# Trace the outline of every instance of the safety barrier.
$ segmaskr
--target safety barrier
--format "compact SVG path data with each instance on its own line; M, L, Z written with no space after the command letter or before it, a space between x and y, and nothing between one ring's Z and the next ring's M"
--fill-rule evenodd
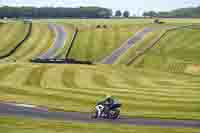
M70 46L65 57L67 59L68 58L70 53L75 41L79 31L77 27L76 29L73 36L72 40L70 44Z

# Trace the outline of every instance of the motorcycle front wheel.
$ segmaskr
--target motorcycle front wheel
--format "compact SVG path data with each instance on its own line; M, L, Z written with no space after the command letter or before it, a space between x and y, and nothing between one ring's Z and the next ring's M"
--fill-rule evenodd
M118 119L120 114L120 110L117 109L113 111L110 115L110 119L114 119L112 120Z

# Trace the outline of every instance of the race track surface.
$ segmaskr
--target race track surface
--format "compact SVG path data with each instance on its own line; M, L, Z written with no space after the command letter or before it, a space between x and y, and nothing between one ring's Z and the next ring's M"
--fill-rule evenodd
M58 50L64 47L66 38L67 38L67 35L63 26L61 26L54 24L49 24L49 28L53 30L56 34L55 40L53 46L50 48L44 53L37 58L42 59L48 59L53 58L57 55L55 55Z
M91 119L89 113L82 113L68 112L64 112L48 111L48 108L31 106L32 105L23 105L8 103L0 103L0 115L19 116L34 118L44 119L51 120L57 120L73 122L93 123L101 123L120 124L134 125L143 126L151 126L170 127L175 127L200 128L200 121L190 120L166 120L162 119L138 118L122 117L118 120L97 120Z
M137 42L141 40L149 33L157 30L161 30L165 29L166 30L175 29L179 27L182 27L180 26L175 26L157 25L158 26L148 27L144 28L142 31L138 32L133 36L130 38L117 49L110 55L105 58L100 62L103 64L114 64L117 59L122 55L130 48L136 45Z
M138 32L132 37L128 39L129 40L124 43L124 45L123 43L121 47L117 49L109 56L102 60L104 61L100 62L103 64L112 64L123 54L130 48L136 44L136 43L144 38L147 33L148 35L148 33L153 31L155 29L151 28L146 28L142 30L143 31Z

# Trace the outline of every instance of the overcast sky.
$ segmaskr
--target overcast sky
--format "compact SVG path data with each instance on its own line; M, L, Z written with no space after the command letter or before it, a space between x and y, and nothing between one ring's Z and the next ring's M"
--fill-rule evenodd
M16 6L16 5L20 6L24 5L25 6L62 6L69 7L88 6L98 6L110 8L114 10L120 9L121 10L128 10L136 14L140 14L144 11L154 10L157 11L167 11L178 8L187 7L196 6L200 5L200 0L0 0L0 5L9 5Z

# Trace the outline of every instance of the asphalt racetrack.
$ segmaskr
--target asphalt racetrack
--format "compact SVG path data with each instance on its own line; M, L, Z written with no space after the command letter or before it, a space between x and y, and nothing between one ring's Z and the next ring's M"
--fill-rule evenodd
M54 111L49 111L48 108L43 107L39 107L31 105L26 105L9 103L5 103L1 102L0 105L0 115L5 116L3 115L14 116L20 116L34 118L52 120L58 120L71 122L75 122L94 123L101 123L120 124L134 125L143 126L151 126L170 127L176 127L195 128L200 128L200 121L194 120L172 120L174 119L169 120L165 119L147 118L137 118L121 116L121 118L117 120L111 120L95 119L91 119L89 113L68 112Z

